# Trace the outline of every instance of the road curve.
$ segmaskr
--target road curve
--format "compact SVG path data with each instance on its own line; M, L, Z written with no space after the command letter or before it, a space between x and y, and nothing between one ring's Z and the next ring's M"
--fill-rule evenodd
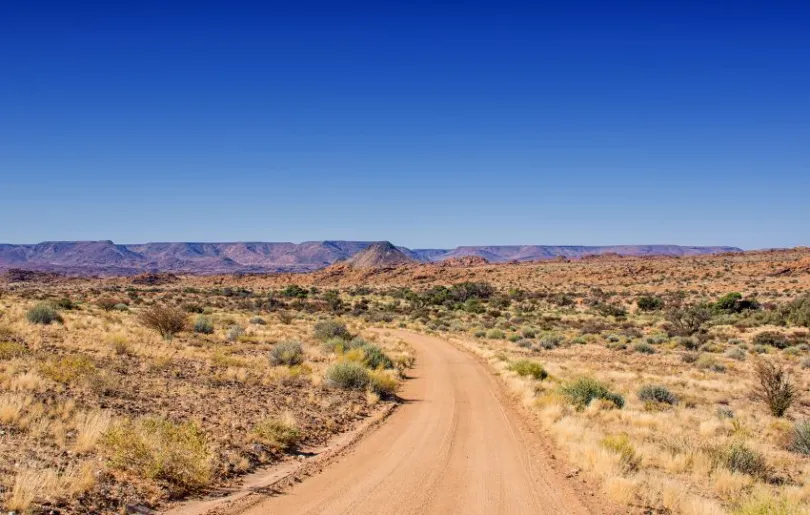
M376 430L363 439L352 451L327 467L324 471L297 484L284 494L268 498L246 509L243 514L482 514L584 514L590 512L567 482L545 464L538 436L525 430L513 409L503 403L496 380L480 362L441 339L402 331L391 331L412 345L417 352L417 364L401 393L404 403Z

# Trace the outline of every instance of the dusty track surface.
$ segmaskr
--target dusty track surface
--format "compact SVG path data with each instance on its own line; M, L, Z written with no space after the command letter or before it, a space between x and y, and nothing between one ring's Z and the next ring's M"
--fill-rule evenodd
M262 514L403 514L448 513L571 514L600 513L592 499L587 505L572 486L573 480L565 479L549 465L549 455L540 436L532 432L504 395L497 381L482 363L442 339L405 332L394 332L414 346L418 355L417 365L401 394L406 402L379 427L343 456L320 473L293 486L286 492L240 508L236 505L219 513Z

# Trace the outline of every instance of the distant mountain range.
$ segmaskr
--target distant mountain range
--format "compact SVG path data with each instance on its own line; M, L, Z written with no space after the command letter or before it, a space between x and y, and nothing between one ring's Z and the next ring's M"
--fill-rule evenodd
M529 245L517 246L465 246L452 249L411 249L394 246L387 242L339 241L317 241L298 243L239 242L221 243L197 243L183 242L128 244L116 244L111 241L64 241L33 244L0 244L0 269L17 268L58 272L74 275L133 275L145 272L163 272L200 274L304 272L326 267L337 262L347 260L373 244L382 244L384 248L375 249L396 257L397 263L403 263L400 253L414 262L435 262L453 258L476 256L494 262L547 260L561 257L575 259L591 255L614 254L629 256L667 255L684 256L742 251L734 246L692 247L672 245L564 246ZM374 266L377 260L364 258L363 263Z

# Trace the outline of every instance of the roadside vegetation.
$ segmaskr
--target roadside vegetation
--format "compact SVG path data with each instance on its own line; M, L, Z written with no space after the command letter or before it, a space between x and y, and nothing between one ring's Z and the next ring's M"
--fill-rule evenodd
M440 272L365 271L342 276L187 277L164 284L135 284L126 279L0 284L0 482L5 509L20 511L98 512L123 510L128 505L155 508L192 494L238 481L239 477L347 430L385 403L397 402L397 391L416 357L403 342L369 328L404 328L443 336L483 358L525 402L578 474L590 476L611 499L641 513L799 515L810 508L810 253L799 251L681 259L608 259L444 269Z

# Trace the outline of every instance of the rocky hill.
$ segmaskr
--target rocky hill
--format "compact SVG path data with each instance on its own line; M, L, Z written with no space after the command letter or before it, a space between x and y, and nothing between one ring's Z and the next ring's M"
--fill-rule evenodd
M340 261L345 261L378 242L326 240L299 243L281 242L238 242L216 243L174 242L135 244L116 244L111 241L81 241L47 242L26 245L0 244L0 270L19 269L58 272L73 275L134 275L152 272L168 272L182 274L211 274L305 272L323 268ZM453 249L408 249L385 242L388 256L382 256L383 267L396 260L432 262L458 258L478 257L492 263L515 261L549 260L561 257L576 259L586 256L612 253L625 256L671 255L686 256L741 251L734 247L687 247L670 245L606 246L466 246ZM363 258L360 262L375 262L376 258L370 259Z
M351 268L383 268L418 263L419 261L407 255L388 241L384 241L374 243L345 261Z

